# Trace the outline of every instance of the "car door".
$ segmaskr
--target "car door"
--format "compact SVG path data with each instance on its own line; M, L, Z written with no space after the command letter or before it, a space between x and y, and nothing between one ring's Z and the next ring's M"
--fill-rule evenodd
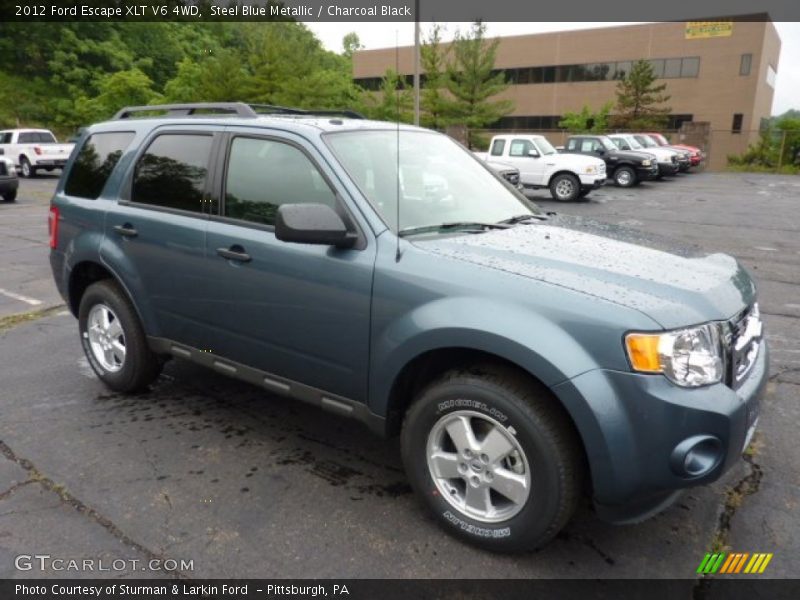
M119 275L147 312L151 326L149 334L201 348L208 347L210 336L206 326L208 307L206 292L210 282L205 271L205 238L210 208L210 166L217 137L221 135L222 127L194 127L186 125L176 129L166 128L158 129L144 142L124 183L120 201L113 204L107 212L103 253L108 261L121 271Z
M523 184L530 185L541 185L545 168L545 163L538 150L531 140L520 138L514 138L509 142L508 155L509 157L508 162L520 170L520 177ZM537 156L530 156L532 150L536 152Z
M371 293L376 246L361 234L361 242L355 248L341 249L330 246L290 243L278 240L273 229L278 206L293 203L321 203L331 205L353 229L367 230L358 226L354 211L349 210L344 200L346 192L313 145L298 136L277 131L272 135L254 135L251 130L232 128L225 143L220 190L223 205L221 218L210 218L207 240L207 276L213 283L210 293L215 308L210 317L218 336L211 351L242 364L352 400L366 401Z

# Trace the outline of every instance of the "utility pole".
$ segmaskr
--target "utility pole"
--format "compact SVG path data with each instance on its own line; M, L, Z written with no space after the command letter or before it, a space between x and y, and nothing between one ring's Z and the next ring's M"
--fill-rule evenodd
M414 73L413 77L414 95L414 125L419 127L420 121L420 13L420 0L415 0L415 32L414 55Z

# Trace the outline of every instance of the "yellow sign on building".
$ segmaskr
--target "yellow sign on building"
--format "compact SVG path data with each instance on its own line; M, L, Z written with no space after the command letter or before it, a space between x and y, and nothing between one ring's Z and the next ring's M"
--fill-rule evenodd
M700 21L698 22L686 22L685 35L685 39L701 39L721 37L731 37L733 30L733 21L724 21L718 22Z

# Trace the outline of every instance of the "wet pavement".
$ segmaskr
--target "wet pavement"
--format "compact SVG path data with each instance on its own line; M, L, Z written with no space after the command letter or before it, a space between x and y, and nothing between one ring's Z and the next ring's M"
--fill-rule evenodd
M493 555L462 544L442 532L413 497L402 470L397 440L381 441L360 425L179 361L172 361L149 392L134 396L112 394L95 378L81 352L75 319L64 310L53 285L47 261L47 200L57 179L23 180L17 205L0 204L0 374L0 577L97 576L97 571L16 570L14 563L18 555L48 554L65 559L92 559L120 567L102 576L168 576L174 563L183 577L516 577L692 577L706 550L727 547L734 551L776 553L765 576L796 577L800 542L800 451L795 441L800 383L800 178L734 174L695 174L630 190L607 187L590 194L588 201L562 206L537 193L543 209L600 219L657 233L737 256L756 276L773 359L772 376L752 454L715 485L691 490L673 507L642 525L619 527L602 524L585 504L562 534L540 552L513 556Z

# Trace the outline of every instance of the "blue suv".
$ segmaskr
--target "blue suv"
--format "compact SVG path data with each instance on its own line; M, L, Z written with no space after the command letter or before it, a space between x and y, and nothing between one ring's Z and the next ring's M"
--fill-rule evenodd
M403 461L414 489L448 531L484 547L505 552L541 547L567 523L582 493L590 494L599 516L613 522L637 521L665 508L684 488L713 482L738 460L756 426L759 400L768 378L768 360L753 280L736 260L723 254L704 255L656 237L584 219L544 213L452 139L425 129L361 119L350 113L309 113L295 109L227 103L132 107L82 133L49 208L51 264L57 286L76 317L85 354L101 381L117 392L136 392L150 384L170 357L191 361L260 387L363 422L383 436L401 435Z

